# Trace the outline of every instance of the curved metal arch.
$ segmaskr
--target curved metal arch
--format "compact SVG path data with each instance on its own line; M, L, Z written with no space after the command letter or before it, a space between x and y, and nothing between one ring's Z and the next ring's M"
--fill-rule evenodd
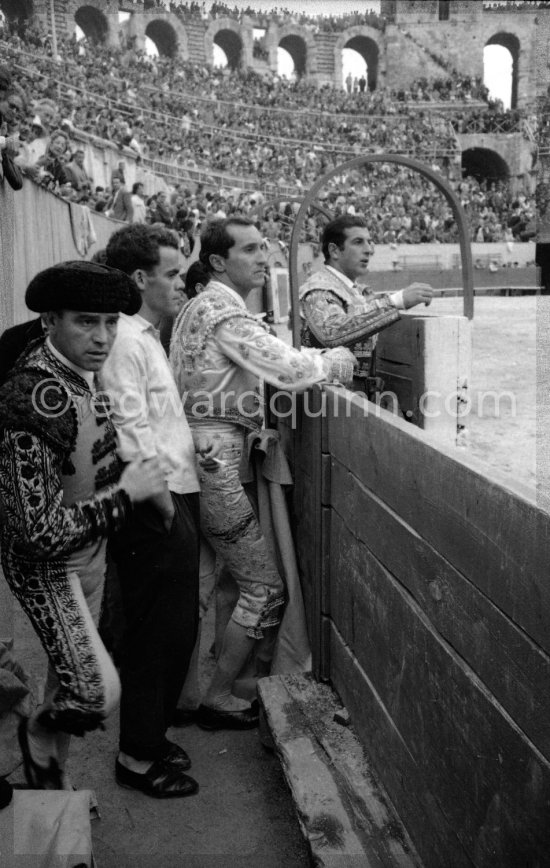
M289 258L291 311L293 346L300 348L299 288L297 259L299 239L307 211L321 188L333 177L346 171L351 171L369 163L378 162L393 163L411 168L431 181L443 194L449 203L458 226L462 265L462 272L464 299L464 314L468 319L472 319L474 310L473 271L471 248L468 236L466 216L458 199L448 183L438 174L422 163L412 158L393 154L374 154L355 158L339 165L322 176L314 183L304 198L296 217L291 237Z

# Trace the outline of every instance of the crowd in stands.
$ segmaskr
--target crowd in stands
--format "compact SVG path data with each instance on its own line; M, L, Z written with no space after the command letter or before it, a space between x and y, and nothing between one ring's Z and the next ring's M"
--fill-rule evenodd
M250 6L244 8L232 7L228 4L215 2L208 6L204 3L194 2L186 3L172 2L168 4L162 0L155 0L159 9L168 9L181 17L186 22L199 16L208 21L226 17L242 22L245 17L251 19L258 28L267 28L270 23L274 21L280 25L292 23L308 28L315 32L337 32L349 27L366 24L381 29L385 28L386 18L370 9L364 12L356 11L339 15L309 15L304 12L292 11L282 7L275 7L269 10L269 15L260 9Z
M277 189L292 188L297 196L322 174L343 161L368 151L401 153L416 156L444 173L459 191L469 218L474 240L495 241L530 235L534 207L530 199L517 202L501 182L490 185L459 177L460 155L449 117L458 128L472 120L486 126L517 123L521 113L503 113L498 107L443 113L409 108L411 102L486 98L479 80L464 76L412 82L408 91L387 92L320 87L307 82L267 79L250 70L211 69L164 57L152 59L129 44L119 50L72 39L60 45L61 60L54 64L48 39L29 26L23 37L10 32L9 49L2 49L13 73L12 102L19 103L12 124L21 138L20 164L29 175L67 200L80 202L116 218L160 222L178 230L185 248L191 247L195 229L208 214L250 214L260 199L238 190L210 190L181 183L169 200L162 193L146 198L142 189L128 190L124 177L101 189L85 174L83 149L71 140L76 130L132 149L138 158L147 157L176 164L183 169L201 169L252 179L260 191L269 183ZM367 212L374 241L381 243L410 243L456 241L456 226L443 198L418 176L405 169L388 173L386 165L378 164L354 184L347 178L334 183L327 206L336 213ZM293 205L285 204L264 217L266 232L284 242L288 240L288 225ZM306 237L315 237L319 224L314 216Z
M379 174L361 172L346 176L345 183L323 195L321 204L336 216L359 213L366 217L373 242L382 244L457 243L458 229L449 205L442 195L425 183L420 176L411 173L405 168L384 166L381 171L386 174L382 183ZM523 195L512 197L507 184L501 181L494 182L478 181L471 177L452 184L466 213L471 229L471 240L477 242L509 242L531 240L536 233L533 200ZM293 223L292 217L299 205L281 201L276 208L267 209L262 230L267 237L288 242ZM307 221L303 240L311 241L318 237L322 218L312 212Z

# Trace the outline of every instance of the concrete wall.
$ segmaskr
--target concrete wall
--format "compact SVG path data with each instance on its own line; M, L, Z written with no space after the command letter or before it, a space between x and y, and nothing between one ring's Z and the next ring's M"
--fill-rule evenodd
M72 207L67 203L27 179L21 191L13 192L6 183L0 184L0 260L2 264L0 271L0 331L33 317L24 304L24 292L31 278L39 271L61 261L75 259L89 259L96 250L105 247L109 237L121 224L92 211L91 221L96 240L83 252L81 224L83 210L80 206Z

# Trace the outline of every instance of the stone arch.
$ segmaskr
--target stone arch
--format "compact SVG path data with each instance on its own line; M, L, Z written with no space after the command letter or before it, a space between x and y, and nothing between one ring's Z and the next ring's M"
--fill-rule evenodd
M22 21L33 16L34 12L34 5L33 0L0 0L0 9L9 21L17 20Z
M520 41L516 35L505 31L499 31L487 39L485 43L485 47L491 45L499 45L509 50L512 57L512 80L511 103L511 108L517 107L519 71Z
M137 12L132 14L128 26L128 35L136 38L139 46L144 48L146 36L150 38L155 43L160 55L171 57L178 56L185 60L189 58L187 31L179 19L173 13L165 13L157 10L153 13Z
M358 52L364 59L368 70L368 90L374 90L378 84L381 48L380 43L380 33L372 28L365 26L355 26L344 31L335 44L335 77L338 85L342 86L342 52L344 48L351 48Z
M277 34L277 46L285 49L292 57L295 67L296 75L301 76L311 74L315 53L315 40L313 34L307 29L291 25L280 27Z
M483 180L491 181L506 180L510 177L510 170L508 165L502 156L495 151L487 148L479 147L472 147L462 151L462 170L463 174L472 176L480 182Z
M176 32L170 23L165 20L156 18L149 21L145 29L145 36L151 39L156 46L160 55L171 57L177 56L178 50L178 40Z
M221 18L212 22L206 31L205 38L206 55L210 63L213 63L213 47L216 43L226 54L230 69L236 69L250 63L252 55L252 45L247 44L249 40L245 41L242 28L237 22L229 18Z
M74 18L75 22L81 29L89 40L93 42L106 42L109 34L109 23L103 12L94 5L89 3L79 6L75 11Z

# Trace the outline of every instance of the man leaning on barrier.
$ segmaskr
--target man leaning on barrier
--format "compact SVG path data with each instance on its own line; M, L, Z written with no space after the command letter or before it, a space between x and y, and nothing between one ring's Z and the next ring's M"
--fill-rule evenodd
M210 221L202 232L200 259L211 277L206 289L184 307L177 320L171 343L171 363L192 429L199 460L201 530L238 585L239 597L225 631L214 674L195 719L203 729L248 729L258 725L258 709L232 694L234 682L258 640L264 640L263 656L267 658L274 631L280 621L284 598L283 581L239 477L247 432L260 431L263 421L259 381L264 380L283 391L302 392L315 384L335 379L351 381L354 360L349 350L296 350L274 336L247 310L245 301L250 292L263 286L267 262L264 240L252 222L241 217Z
M27 783L34 789L71 788L64 773L71 734L80 735L97 728L118 703L120 693L119 678L96 629L104 586L106 537L125 525L133 505L162 489L162 475L157 462L135 462L120 473L115 434L96 377L109 353L116 336L119 312L136 313L141 301L130 279L123 273L98 264L78 261L63 263L43 271L32 280L26 294L27 306L45 318L49 334L31 343L11 371L0 391L0 488L2 568L9 586L28 616L50 660L44 702L18 729Z
M377 380L372 365L377 333L400 319L399 310L411 308L421 303L430 304L434 292L428 284L416 283L400 291L376 296L356 281L366 274L370 258L374 250L366 220L360 216L345 215L334 219L325 226L321 238L324 265L307 279L300 289L302 329L302 344L307 347L327 347L348 346L359 363L354 373L353 390L365 392L373 400L377 390Z

